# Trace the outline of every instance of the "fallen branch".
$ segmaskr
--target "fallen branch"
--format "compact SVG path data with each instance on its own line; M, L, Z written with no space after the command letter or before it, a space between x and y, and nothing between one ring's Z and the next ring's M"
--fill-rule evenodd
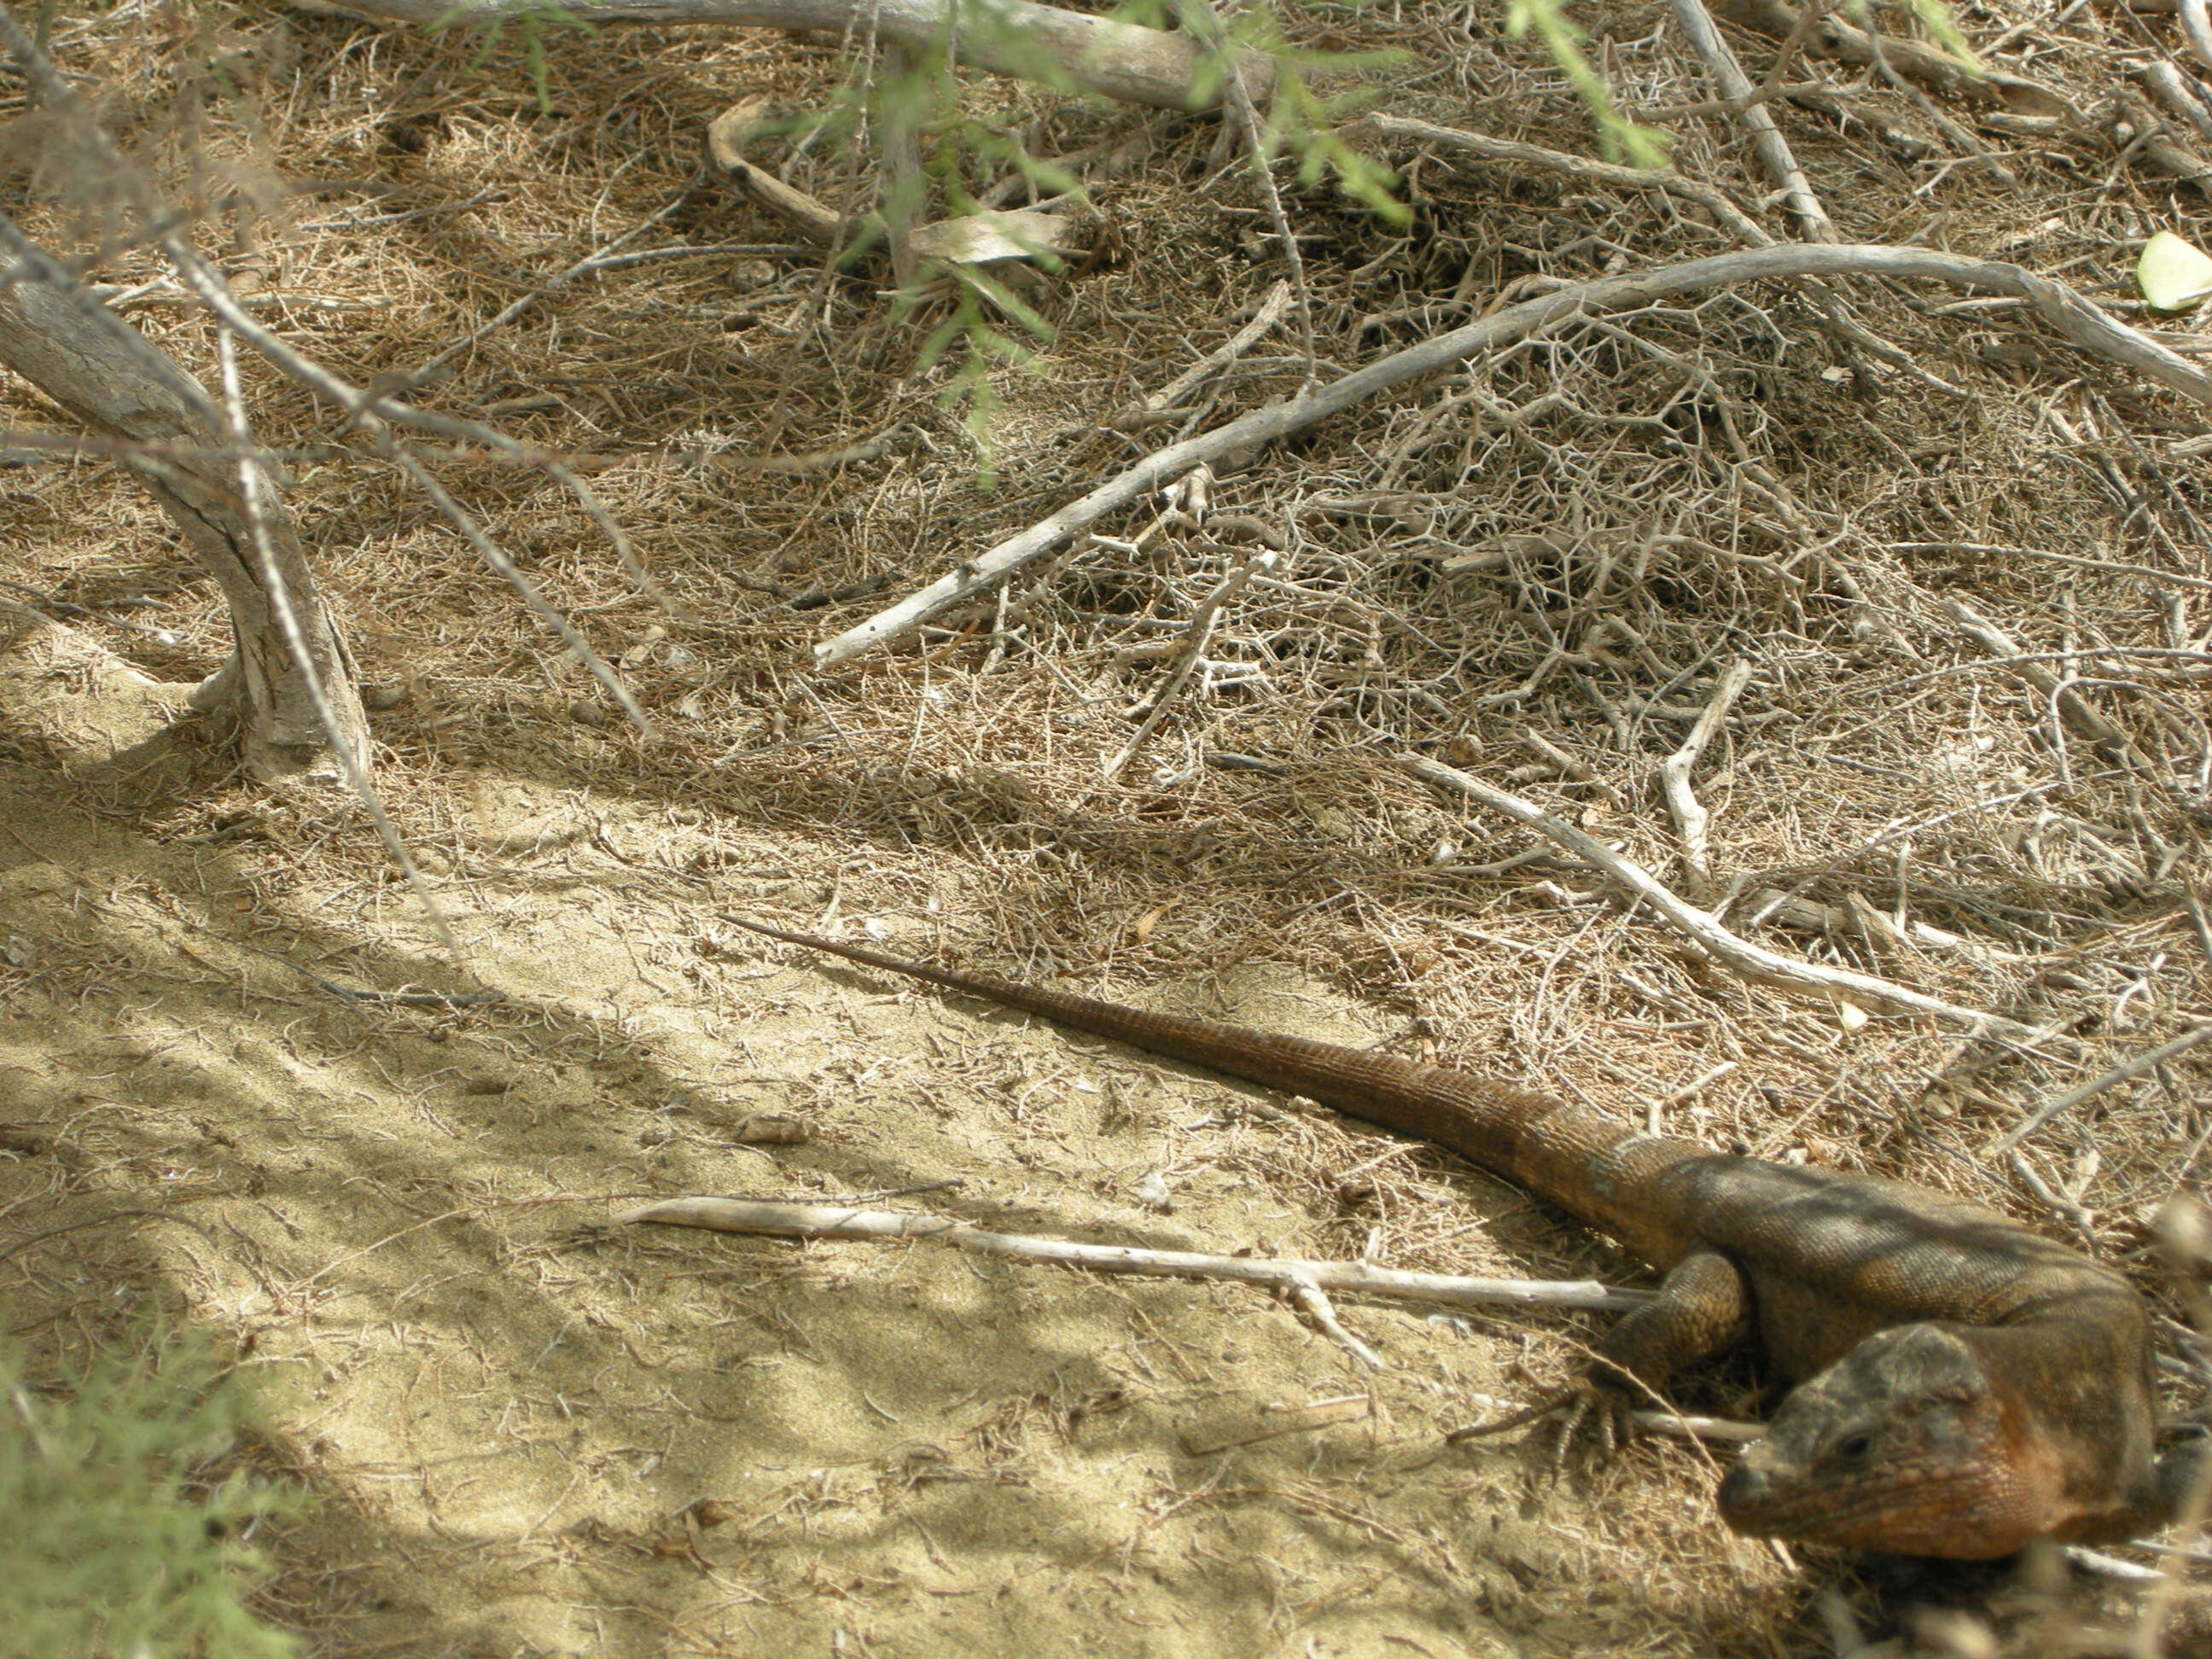
M1677 23L1706 65L1717 89L1723 99L1743 103L1735 118L1752 136L1753 149L1808 240L1825 242L1837 240L1835 228L1768 108L1754 98L1756 88L1720 33L1703 0L1672 0Z
M1202 99L1194 94L1207 53L1194 38L1018 0L968 1L956 7L946 0L566 0L556 14L563 21L592 24L691 24L730 25L844 35L951 51L957 60L1017 78L1069 82L1082 90L1124 101L1175 110L1211 107L1221 99L1218 89ZM299 10L428 27L487 26L499 21L548 15L546 0L290 0ZM1242 61L1255 97L1263 97L1273 81L1273 64L1264 54L1247 52Z
M2193 54L2208 68L2212 68L2212 13L2209 13L2206 0L2179 0L2179 12L2184 31Z
M1247 1283L1303 1297L1315 1291L1357 1292L1457 1307L1547 1306L1626 1310L1648 1304L1649 1293L1613 1290L1595 1281L1548 1281L1488 1279L1393 1270L1368 1264L1239 1256L1079 1243L1042 1237L991 1231L941 1216L811 1204L700 1196L659 1201L617 1214L612 1224L653 1224L810 1240L921 1240L988 1256L1139 1275Z
M1814 52L1871 67L1882 66L1946 94L1984 105L1999 105L2021 115L2081 118L2072 104L2048 85L1983 65L1970 65L1931 46L1891 35L1875 36L1832 15L1822 17L1810 27L1808 38L1800 12L1782 0L1717 0L1720 15L1735 25L1780 40L1800 35Z
M2161 1047L2144 1053L2036 1109L2027 1120L1991 1145L1985 1157L2001 1155L2012 1150L2051 1120L2112 1087L2148 1073L2166 1061L2212 1039L2212 1022L2197 1026Z
M2172 60L2161 58L2141 65L2134 71L2136 77L2169 112L2189 125L2203 143L2212 146L2212 114ZM2193 0L2201 15L2205 0Z
M1529 802L1443 763L1420 756L1407 756L1401 762L1407 771L1431 784L1452 789L1532 829L1611 876L1699 947L1711 959L1744 979L1804 994L1895 1014L1923 1014L1968 1024L1987 1034L2031 1042L2045 1035L2036 1029L1992 1013L1955 1005L1873 975L1801 961L1751 943L1729 930L1713 915L1692 906L1663 886L1645 870L1596 839Z
M1378 113L1366 115L1340 136L1350 137L1364 129L1387 138L1442 145L1490 161L1551 172L1600 187L1660 191L1702 206L1747 246L1766 246L1776 240L1719 188L1671 168L1636 168L1460 129L1444 127L1414 118Z
M1028 564L1057 550L1084 527L1202 465L1291 435L1376 395L1579 317L1637 309L1686 293L1774 279L1856 276L1927 279L2019 297L2069 343L2147 376L2205 406L2212 408L2212 375L2106 313L2071 288L2014 265L1912 246L1784 244L1735 252L1563 288L1417 344L1285 402L1267 406L1155 453L1080 498L884 611L814 647L817 665L831 666L910 631L940 611L969 600Z

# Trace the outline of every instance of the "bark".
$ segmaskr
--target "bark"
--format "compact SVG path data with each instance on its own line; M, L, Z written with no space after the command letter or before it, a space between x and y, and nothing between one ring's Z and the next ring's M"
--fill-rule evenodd
M230 706L240 721L242 757L249 771L267 781L337 780L331 738L286 641L266 578L273 574L299 624L341 738L367 764L367 726L348 655L313 584L295 526L273 489L263 492L270 573L257 554L233 459L188 452L228 448L220 411L200 385L165 353L99 303L65 268L43 253L0 216L0 365L23 377L86 425L101 433L160 447L121 458L177 525L194 559L215 579L228 600L234 631L234 655L192 699L204 711Z

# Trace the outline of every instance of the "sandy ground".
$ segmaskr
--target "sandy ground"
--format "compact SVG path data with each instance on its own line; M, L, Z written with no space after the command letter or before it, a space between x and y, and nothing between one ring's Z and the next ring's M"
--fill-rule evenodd
M1670 1445L1638 1451L1584 1492L1545 1486L1510 1443L1443 1451L1468 1392L1512 1392L1528 1323L1358 1307L1352 1322L1392 1363L1377 1376L1263 1295L1232 1287L1108 1281L911 1246L799 1246L662 1231L580 1232L629 1196L685 1192L848 1196L958 1181L916 1201L1004 1229L1170 1247L1327 1254L1358 1235L1362 1178L1388 1163L1428 1206L1419 1227L1472 1270L1622 1271L1513 1194L1425 1152L1161 1066L834 966L782 962L712 924L714 904L789 902L803 880L679 880L691 838L660 809L480 780L464 854L479 874L438 888L471 963L465 975L404 943L408 921L308 875L275 908L222 843L159 844L93 804L185 782L209 760L160 732L164 699L80 642L33 624L12 641L0 915L15 959L0 1033L11 1156L0 1177L9 1212L118 1211L29 1279L60 1318L103 1276L158 1279L246 1346L285 1460L310 1470L319 1507L284 1547L283 1595L337 1653L1064 1653L1161 1655L1616 1652L1649 1610L1617 1561L1656 1528L1697 1534L1729 1576L1711 1598L1732 1619L1778 1577L1762 1551L1719 1534L1695 1457ZM1377 1035L1340 997L1291 975L1248 970L1145 999L1357 1042ZM459 1012L343 1000L307 975L355 988L496 989L501 1002ZM804 1145L738 1144L761 1112L803 1124ZM1173 1195L1164 1214L1138 1195L1155 1175Z

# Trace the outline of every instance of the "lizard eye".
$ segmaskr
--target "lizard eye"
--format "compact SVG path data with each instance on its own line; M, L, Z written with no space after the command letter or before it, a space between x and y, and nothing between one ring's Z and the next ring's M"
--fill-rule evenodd
M1863 1462L1874 1449L1874 1437L1869 1432L1861 1431L1851 1435L1837 1443L1832 1449L1830 1455L1837 1463L1855 1464Z

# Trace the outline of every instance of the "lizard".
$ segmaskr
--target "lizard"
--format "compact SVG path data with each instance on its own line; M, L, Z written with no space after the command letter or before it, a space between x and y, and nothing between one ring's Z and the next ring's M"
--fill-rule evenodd
M2179 1498L2179 1458L2161 1470L2153 1449L2155 1408L2148 1306L2124 1274L1976 1203L1898 1182L1732 1154L1633 1130L1583 1106L1473 1073L1278 1033L1145 1011L973 971L939 967L725 913L724 919L767 937L913 978L1242 1080L1303 1097L1369 1123L1444 1147L1613 1237L1663 1275L1654 1299L1622 1316L1600 1341L1581 1395L1623 1423L1629 1401L1692 1363L1751 1341L1791 1390L1718 1485L1721 1518L1741 1534L1901 1555L1993 1560L2039 1541L2114 1542L2162 1525Z

